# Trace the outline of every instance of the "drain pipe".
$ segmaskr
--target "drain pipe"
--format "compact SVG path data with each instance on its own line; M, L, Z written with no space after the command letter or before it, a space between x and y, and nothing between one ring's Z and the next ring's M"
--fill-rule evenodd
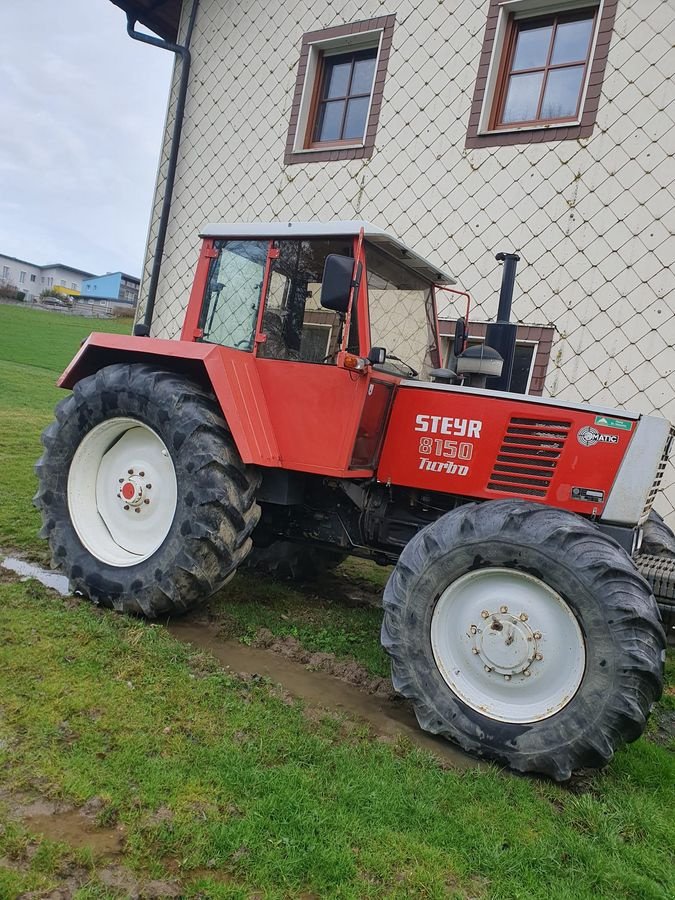
M184 46L177 44L134 30L137 20L132 13L127 13L127 33L133 39L172 52L181 58L181 74L175 112L175 118L171 141L165 188L150 278L146 307L142 323L137 323L134 327L134 334L138 336L149 336L153 316L160 271L163 255L172 199L187 91L191 59L189 48L198 8L199 0L193 0Z

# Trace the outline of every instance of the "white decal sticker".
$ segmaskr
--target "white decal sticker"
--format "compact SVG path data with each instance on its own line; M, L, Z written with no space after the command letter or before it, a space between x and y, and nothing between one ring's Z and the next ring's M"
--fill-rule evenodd
M585 447L589 447L594 446L599 443L617 444L620 438L616 435L603 434L595 428L591 426L584 426L577 432L577 439L580 444Z
M415 430L423 433L438 434L479 439L483 421L420 414L416 416Z
M443 472L450 475L466 476L469 472L469 466L449 462L445 462L422 457L420 458L419 469L434 472Z

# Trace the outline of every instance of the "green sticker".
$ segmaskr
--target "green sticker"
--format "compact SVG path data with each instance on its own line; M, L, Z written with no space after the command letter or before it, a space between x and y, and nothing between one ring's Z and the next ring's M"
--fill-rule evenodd
M632 430L633 423L630 421L602 416L596 416L595 423L597 425L628 431Z

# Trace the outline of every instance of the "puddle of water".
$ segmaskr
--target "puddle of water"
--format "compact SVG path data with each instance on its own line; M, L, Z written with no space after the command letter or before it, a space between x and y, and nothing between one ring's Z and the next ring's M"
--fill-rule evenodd
M267 677L280 684L292 695L315 707L338 711L368 722L376 734L394 739L402 735L416 745L431 752L443 761L459 768L474 767L480 763L444 739L422 732L411 709L406 705L393 703L361 691L357 687L328 674L309 670L302 664L267 650L249 647L232 640L223 641L218 635L217 628L204 622L199 624L184 621L171 624L168 629L174 637L209 652L229 670ZM20 575L33 578L64 596L70 595L69 582L64 575L47 571L38 566L16 558L8 557L0 563L3 567ZM82 829L82 817L75 813L58 815L74 815ZM37 817L33 820L51 821L54 816Z
M268 650L249 647L232 640L222 640L218 635L216 627L205 623L197 625L187 622L177 622L168 626L168 630L177 639L209 652L226 668L235 673L257 674L271 679L291 694L312 706L340 712L367 722L376 734L394 739L400 736L408 738L413 744L431 752L444 762L459 768L473 768L479 762L445 740L421 731L414 714L407 705L394 703L361 691L357 687L325 673L309 670L302 664Z
M121 827L115 828L99 828L78 810L46 812L38 809L26 808L21 815L22 821L30 831L52 841L65 843L75 848L89 847L95 854L113 856L121 854L124 846L124 831Z
M0 565L6 569L22 576L35 579L39 581L47 587L55 590L63 596L69 596L71 593L67 577L56 572L50 572L36 565L27 562L23 560L11 557L6 557Z

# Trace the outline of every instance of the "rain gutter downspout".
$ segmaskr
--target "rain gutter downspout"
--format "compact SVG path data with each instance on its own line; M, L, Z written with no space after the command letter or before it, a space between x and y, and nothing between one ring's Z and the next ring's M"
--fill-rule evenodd
M172 199L190 70L191 57L189 48L198 8L199 0L193 0L184 45L176 44L135 30L137 19L131 12L127 13L127 33L133 39L172 52L181 58L181 74L175 112L175 118L171 141L165 188L150 278L147 301L143 321L134 327L134 334L149 335L153 316L161 265L164 253L165 241Z

